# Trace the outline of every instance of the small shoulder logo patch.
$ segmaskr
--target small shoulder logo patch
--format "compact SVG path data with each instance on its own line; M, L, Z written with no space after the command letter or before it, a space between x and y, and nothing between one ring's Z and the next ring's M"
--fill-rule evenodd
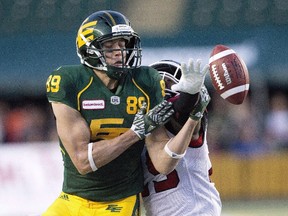
M120 97L116 96L112 96L110 99L110 103L114 105L119 105L120 103Z

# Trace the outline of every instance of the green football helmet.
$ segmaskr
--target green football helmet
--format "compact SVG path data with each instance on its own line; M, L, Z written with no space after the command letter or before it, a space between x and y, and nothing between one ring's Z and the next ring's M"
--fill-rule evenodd
M84 20L79 29L77 34L76 41L77 55L79 56L81 63L95 69L105 71L110 78L119 80L122 76L126 74L129 69L139 67L141 64L141 45L140 38L136 32L132 28L129 20L125 16L118 12L109 10L102 10L104 11L99 11L92 14ZM124 49L121 49L121 52L126 52L126 61L122 60L122 67L118 67L112 66L107 64L106 61L103 48L103 43L107 41L121 38L125 39L126 45ZM123 59L123 53L122 56Z

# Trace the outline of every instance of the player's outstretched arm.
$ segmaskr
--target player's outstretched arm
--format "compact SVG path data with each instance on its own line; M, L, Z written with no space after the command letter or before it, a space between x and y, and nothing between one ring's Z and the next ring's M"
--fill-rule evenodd
M169 129L168 130L174 134L177 134L178 132L185 123L189 116L189 114L192 110L195 104L199 99L199 93L204 86L205 77L209 70L208 64L202 67L201 66L201 59L197 59L196 63L194 63L194 59L190 58L188 64L182 62L181 67L182 75L179 82L176 84L172 85L172 90L180 92L180 94L168 100L174 101L173 106L175 113L172 120L166 125Z
M58 103L52 102L52 106L54 114L56 118L56 124L58 133L61 140L65 148L77 170L83 175L96 170L101 167L113 160L121 154L140 139L132 130L129 130L122 134L122 135L110 140L103 140L92 143L90 143L90 129L86 122L80 114L79 112L68 106L62 103Z
M89 143L91 135L89 127L79 112L64 104L52 102L53 111L56 118L56 124L58 133L61 140L74 165L81 174L86 174L92 171L95 171L99 168L107 164L116 158L131 146L138 141L145 138L150 132L160 125L166 123L173 114L172 103L164 101L145 114L145 104L136 115L131 129L127 131L119 136L109 140L103 140Z
M198 121L192 120L190 117L176 136L170 139L170 138L167 134L166 128L163 126L157 129L151 133L151 135L146 138L146 147L152 162L155 168L159 173L167 175L174 170L178 163L179 159L185 155L187 146L188 146L192 137L194 129L198 123Z
M179 160L185 155L187 148L192 138L195 129L199 121L202 117L205 110L211 99L205 87L203 90L201 88L199 102L195 105L186 122L176 136L170 139L167 134L165 127L159 128L151 133L151 135L146 138L146 147L153 164L157 171L163 174L167 174L174 170L177 165Z

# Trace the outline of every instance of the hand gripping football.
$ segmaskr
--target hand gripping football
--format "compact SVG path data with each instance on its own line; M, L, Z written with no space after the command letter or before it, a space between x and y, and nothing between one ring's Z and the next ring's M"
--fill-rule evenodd
M242 104L247 95L249 88L249 75L248 70L245 63L241 58L235 51L226 46L222 45L216 45L213 49L211 53L209 61L210 77L212 81L213 86L218 93L219 93L222 98L233 104Z

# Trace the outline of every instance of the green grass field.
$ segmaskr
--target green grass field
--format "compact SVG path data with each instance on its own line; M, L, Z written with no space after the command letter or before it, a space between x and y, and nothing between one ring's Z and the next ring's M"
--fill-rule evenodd
M246 201L223 201L223 207L221 216L288 216L288 200L265 200L257 201L250 200ZM145 216L145 212L143 210L143 216Z
M254 201L249 200L245 201L223 201L223 205L222 216L288 216L288 200L268 200Z

